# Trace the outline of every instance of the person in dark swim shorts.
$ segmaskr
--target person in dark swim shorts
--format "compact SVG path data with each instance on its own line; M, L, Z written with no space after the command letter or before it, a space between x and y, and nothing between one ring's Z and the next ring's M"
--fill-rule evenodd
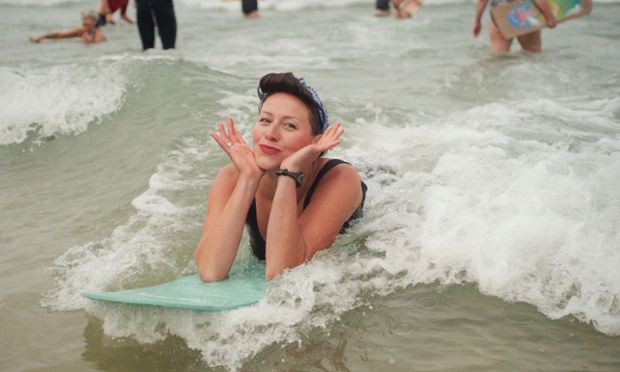
M172 0L136 0L137 6L137 19L139 34L142 42L143 50L151 49L155 47L155 28L158 29L163 49L171 49L175 48L177 29L176 17Z
M259 16L258 7L258 1L256 0L243 0L241 1L242 7L242 11L244 15L244 17L249 18L256 18Z
M376 0L375 7L375 16L388 16L390 13L390 0Z

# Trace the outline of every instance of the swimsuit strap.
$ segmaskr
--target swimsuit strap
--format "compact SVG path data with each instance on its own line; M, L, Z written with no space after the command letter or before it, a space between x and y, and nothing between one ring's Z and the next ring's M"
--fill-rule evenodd
M337 159L330 159L322 168L317 175L308 192L304 201L303 208L304 209L307 207L313 194L321 179L326 173L334 167L340 164L344 163L349 164L343 160Z

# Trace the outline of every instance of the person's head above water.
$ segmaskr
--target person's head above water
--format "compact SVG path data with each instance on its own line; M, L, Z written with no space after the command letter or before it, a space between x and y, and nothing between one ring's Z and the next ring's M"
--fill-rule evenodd
M83 27L96 27L97 22L99 18L99 14L95 10L91 9L87 9L80 12L81 15Z
M302 101L308 108L313 132L314 136L322 133L329 127L328 117L327 113L316 91L306 84L303 78L297 78L290 72L288 73L270 73L266 75L261 79L257 90L260 101L258 108L259 114L264 102L268 96L277 93L284 93L292 95Z
M87 17L92 19L96 21L99 19L99 14L93 9L86 9L81 12L81 17Z

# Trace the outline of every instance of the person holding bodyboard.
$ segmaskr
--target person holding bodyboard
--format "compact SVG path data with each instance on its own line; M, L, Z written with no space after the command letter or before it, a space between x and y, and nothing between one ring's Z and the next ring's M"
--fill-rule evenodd
M232 161L217 174L209 193L207 212L200 241L195 252L198 274L203 281L210 282L226 279L236 257L245 225L250 236L252 252L258 258L265 261L265 278L270 279L311 259L317 252L330 247L344 228L361 215L367 187L354 167L341 160L324 158L324 154L339 144L343 130L340 123L329 126L327 113L317 93L302 79L298 79L291 73L270 73L261 78L258 89L258 118L252 129L252 143L249 147L236 128L232 118L227 118L227 125L218 122L218 133L212 133L212 137Z
M506 40L530 33L548 26L548 21L541 8L532 0L521 0L511 2L501 6L493 7L490 12L494 23ZM592 0L548 0L554 18L557 23L563 22L569 20L590 14L592 7Z
M514 37L505 38L500 31L494 18L489 24L489 34L492 52L509 52ZM539 29L526 34L516 37L523 50L537 53L542 50L541 30ZM544 15L547 21L547 27L552 28L556 26L557 22L555 17L550 7L548 0L533 0L537 6ZM481 29L481 19L485 9L489 0L478 0L476 9L475 24L474 22L473 32L474 38L479 36ZM510 3L515 0L491 0L491 9Z

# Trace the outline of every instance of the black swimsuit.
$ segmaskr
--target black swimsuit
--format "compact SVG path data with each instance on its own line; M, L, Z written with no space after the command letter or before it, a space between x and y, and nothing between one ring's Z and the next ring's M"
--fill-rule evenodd
M250 238L250 242L253 254L260 260L265 260L266 243L260 233L258 226L256 212L256 201L254 200L251 205L246 218L246 224ZM319 172L309 190L303 204L303 210L307 207L316 188L322 177L333 167L345 162L338 159L330 159ZM351 217L346 221L339 233L343 233L350 225L354 220L362 216L362 212L367 189L366 185L362 180L361 185L363 195L361 203Z

